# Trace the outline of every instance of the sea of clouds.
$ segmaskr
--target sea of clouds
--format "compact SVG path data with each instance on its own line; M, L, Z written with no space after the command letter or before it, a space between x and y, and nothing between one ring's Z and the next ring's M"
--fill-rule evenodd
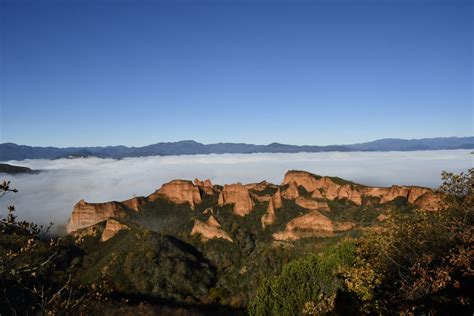
M67 222L75 203L82 198L89 202L101 202L113 200L124 200L134 196L145 196L155 191L164 183L174 179L209 179L215 184L259 182L265 180L275 183L281 183L285 172L292 169L305 170L316 174L336 176L364 184L376 186L405 185L417 185L435 188L441 183L440 174L443 170L457 173L472 168L474 155L470 154L471 150L443 150L437 151L393 152L336 152L285 154L216 154L206 155L129 158L118 160L93 158L75 159L10 161L6 163L42 170L40 174L5 175L0 173L0 180L8 179L19 192L7 194L0 199L0 215L4 217L7 205L14 204L17 210L18 219L38 222L42 224L53 222L59 227Z

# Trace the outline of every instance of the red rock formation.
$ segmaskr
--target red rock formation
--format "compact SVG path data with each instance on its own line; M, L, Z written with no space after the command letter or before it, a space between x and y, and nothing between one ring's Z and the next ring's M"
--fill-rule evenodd
M134 198L120 202L124 205L130 209L137 212L139 211L139 207L148 201L143 197L134 197Z
M319 204L318 203L318 202L312 199L305 197L298 197L295 199L295 203L299 206L306 209L310 209L314 210L318 209Z
M194 184L207 195L214 195L213 186L210 180L208 179L204 180L204 182L196 178L194 181Z
M266 181L261 181L263 182L246 184L245 187L250 190L254 190L255 191L260 192L270 187L271 188L276 188L276 185L269 183Z
M321 187L320 183L320 179L314 175L310 173L303 171L288 171L285 175L282 185L290 184L291 182L295 182L297 186L301 186L305 188L308 192L312 192L316 189Z
M288 186L281 194L282 197L288 199L296 199L299 195L298 187L296 181L293 180L288 183Z
M370 187L365 187L363 191L363 195L373 197L378 197L380 198L385 195L389 192L389 188Z
M405 198L410 203L414 204L423 209L432 211L440 209L439 203L442 196L427 188L412 186L393 186L389 188L384 188L370 187L353 184L338 184L328 177L319 177L303 171L290 171L286 173L283 183L291 186L291 190L286 190L283 194L284 198L295 199L299 196L296 193L295 186L291 184L296 182L296 186L303 186L308 192L312 193L312 197L318 199L325 198L329 200L340 199L347 199L358 205L362 205L362 200L364 196L376 197L380 198L380 203L388 203L399 197Z
M422 196L426 193L431 192L429 189L420 187L412 186L410 188L409 186L408 201L408 202L414 204L416 200Z
M192 230L190 235L200 235L203 242L205 242L211 239L218 238L224 239L233 242L231 238L221 227L217 220L212 216L210 216L206 223L196 219Z
M276 218L274 206L273 199L270 199L269 202L266 212L262 217L261 220L262 228L266 228L265 227L274 223Z
M304 197L299 197L295 199L295 203L299 206L306 209L313 210L321 210L330 211L330 209L326 201L317 201L310 198Z
M313 192L312 193L311 197L315 199L324 199L324 198L320 190L322 189L317 189Z
M386 203L392 201L397 198L400 197L404 198L408 198L409 190L408 188L395 185L393 185L386 194L381 197L380 203Z
M446 207L446 206L443 200L443 196L440 194L432 192L426 192L415 201L414 204L418 206L420 209L428 211L437 211L441 210Z
M127 216L127 207L123 204L119 202L93 203L88 203L81 199L75 206L72 213L69 223L67 226L67 232L70 233L79 229L91 226L97 223L108 219L109 218L114 217L118 218Z
M107 220L106 225L101 237L101 241L106 241L113 237L114 236L121 230L126 229L130 229L129 226L115 219L112 218Z
M275 222L275 210L283 206L282 198L295 200L296 204L311 211L310 212L289 222L285 231L278 233L282 239L292 239L317 232L330 232L329 223L333 232L339 229L345 230L349 225L332 222L315 210L329 210L326 200L341 199L346 199L360 205L364 197L377 197L381 203L388 203L397 198L402 197L419 208L430 211L437 211L444 207L441 194L429 189L415 186L394 186L387 188L368 187L351 183L345 183L333 178L316 176L302 171L290 171L285 176L283 183L287 188L280 193L280 187L264 182L244 186L240 183L224 186L221 190L219 186L213 187L209 180L202 181L195 179L196 186L191 181L175 180L165 184L158 190L147 198L139 197L121 202L93 203L88 203L81 199L75 206L67 228L67 232L73 232L112 218L118 222L123 218L134 212L139 212L141 206L148 201L153 201L160 197L165 198L174 203L187 203L193 208L202 201L200 191L206 194L219 193L218 206L233 204L235 214L244 216L251 212L254 207L253 199L268 203L267 211L261 219L262 226L265 227ZM120 226L112 220L109 224L109 231L104 238L109 238ZM213 217L208 223L195 224L197 230L203 228L205 224L215 230L217 226ZM311 194L311 198L299 196L298 186L302 186ZM270 187L278 189L273 195L263 195L259 193ZM254 192L250 195L249 188Z
M201 198L198 187L194 185L191 181L181 180L174 180L165 184L157 191L148 197L149 201L153 201L160 196L164 197L174 203L180 204L184 203L188 203L193 210L196 205L201 203Z
M274 194L272 197L273 206L275 209L279 209L279 208L283 207L283 203L280 190L278 187L278 189Z
M234 213L240 216L244 216L251 212L254 206L254 203L250 196L248 189L240 183L236 183L238 184L225 185L223 189L220 193L218 200L218 205L221 206L229 204L234 204Z
M321 186L322 195L328 199L331 200L338 198L339 198L339 194L341 186L333 182L330 178L326 177L323 177L320 182Z
M272 199L272 196L268 195L260 195L250 192L249 193L252 199L262 203L263 202L267 202Z
M335 222L315 210L309 213L291 220L286 226L284 231L273 234L273 238L276 240L297 240L302 238L331 236L335 232L347 231L354 227L354 224L350 222Z

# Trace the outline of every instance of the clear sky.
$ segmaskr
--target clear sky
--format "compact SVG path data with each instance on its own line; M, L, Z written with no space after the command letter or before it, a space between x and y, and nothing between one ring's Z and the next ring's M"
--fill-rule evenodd
M263 144L275 141L294 144L335 144L359 142L388 137L411 138L473 135L473 1L444 0L311 1L84 1L0 0L1 53L0 70L0 141L31 145L75 146L92 145L144 145L157 142L190 139L206 143L225 141Z

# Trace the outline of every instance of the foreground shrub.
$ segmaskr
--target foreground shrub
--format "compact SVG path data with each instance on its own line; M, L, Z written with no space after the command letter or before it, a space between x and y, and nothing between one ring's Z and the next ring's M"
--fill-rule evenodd
M268 278L264 280L258 289L256 296L251 302L249 308L250 315L280 315L319 314L327 312L334 308L336 294L342 285L342 280L338 277L338 273L342 267L346 267L352 265L354 261L355 246L353 242L348 239L334 246L327 248L322 254L311 254L305 258L297 260L285 265L280 275Z
M474 248L473 226L474 222L473 191L473 168L468 173L457 175L443 173L444 182L440 189L446 196L447 210L434 213L418 212L411 216L394 215L387 221L383 230L369 233L357 241L357 257L354 265L345 271L345 284L347 291L356 297L361 312L386 314L389 310L403 313L454 314L472 313L471 298L474 291L474 272L473 268Z

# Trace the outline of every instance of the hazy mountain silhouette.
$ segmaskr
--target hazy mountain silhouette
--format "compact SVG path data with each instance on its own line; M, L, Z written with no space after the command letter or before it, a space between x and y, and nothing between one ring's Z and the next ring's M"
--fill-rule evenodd
M49 147L37 147L7 143L0 144L0 161L15 160L36 159L74 158L95 156L101 158L119 158L149 156L208 154L239 153L296 153L301 152L356 151L403 151L426 150L459 149L474 149L474 137L441 137L439 138L409 139L400 139L386 138L364 143L344 145L315 146L309 145L292 145L277 143L273 143L266 145L260 145L240 143L226 143L204 144L191 140L186 140L175 142L162 142L141 147L112 146L100 147L69 147L65 148Z

